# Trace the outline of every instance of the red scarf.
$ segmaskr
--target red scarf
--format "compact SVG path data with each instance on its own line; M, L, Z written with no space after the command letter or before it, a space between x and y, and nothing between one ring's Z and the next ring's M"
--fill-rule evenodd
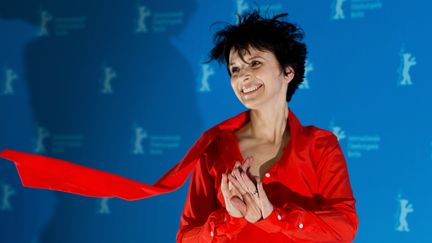
M27 153L6 149L0 153L0 157L11 161L15 164L23 186L27 187L54 190L87 196L96 197L116 197L128 200L137 200L173 191L181 187L187 179L190 173L198 160L207 147L219 133L226 129L234 130L242 126L246 120L249 120L250 110L247 110L233 117L222 122L203 133L200 137L189 150L181 161L172 168L155 183L151 185L135 181L124 177L72 163L67 161L34 154Z

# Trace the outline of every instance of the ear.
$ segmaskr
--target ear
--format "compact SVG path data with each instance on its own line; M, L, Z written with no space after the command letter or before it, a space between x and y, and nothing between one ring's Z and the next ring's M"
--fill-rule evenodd
M294 69L290 66L287 66L284 71L284 81L288 83L289 84L294 77L295 75Z

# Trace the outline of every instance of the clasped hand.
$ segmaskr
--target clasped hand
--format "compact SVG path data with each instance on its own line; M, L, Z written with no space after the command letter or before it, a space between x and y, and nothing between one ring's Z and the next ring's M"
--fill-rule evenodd
M248 173L253 159L252 157L247 157L242 165L239 161L236 162L232 172L226 174L222 174L221 189L227 210L230 215L237 218L244 217L249 222L254 223L258 221L262 218L265 218L269 216L273 210L273 206L269 200L264 190L262 182L259 177L253 177Z

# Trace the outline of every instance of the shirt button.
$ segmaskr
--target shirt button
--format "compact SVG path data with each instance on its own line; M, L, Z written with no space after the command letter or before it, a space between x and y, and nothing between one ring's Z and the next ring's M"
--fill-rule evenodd
M265 177L269 178L271 176L270 173L266 173L265 176Z
M212 230L210 233L211 238L212 237L214 237L214 232Z
M277 214L277 218L280 222L282 218L280 214Z
M305 226L301 223L299 225L300 230L301 229Z

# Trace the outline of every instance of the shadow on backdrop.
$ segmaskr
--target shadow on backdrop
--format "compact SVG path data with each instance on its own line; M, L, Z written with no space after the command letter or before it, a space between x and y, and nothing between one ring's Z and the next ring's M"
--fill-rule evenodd
M35 125L46 128L52 139L47 141L45 155L75 162L83 165L117 174L146 183L153 183L184 156L188 149L203 130L201 119L195 99L196 86L192 68L181 54L170 42L170 38L181 31L197 7L194 1L158 1L136 2L128 5L117 1L77 1L69 2L49 0L45 1L20 1L1 2L0 17L2 21L22 20L34 26L40 32L44 14L47 35L36 37L25 47L23 80L27 83ZM100 214L101 199L89 198L54 191L56 208L52 209L41 209L53 214L51 219L41 231L39 236L18 236L27 242L36 241L45 243L136 242L174 242L187 189L185 185L181 190L167 195L134 202L123 201L119 199L108 199L109 213ZM167 31L153 30L150 25L145 33L137 33L140 7L145 6L154 15L148 19L155 21L156 13L163 17L163 13L183 13L182 24L169 26ZM55 151L53 137L66 134L82 134L82 147L69 149L62 152ZM174 149L167 148L160 154L151 154L151 137L180 137L179 147ZM133 155L133 145L134 129L138 126L145 130L149 139L143 140L144 154ZM107 89L103 79L112 74L111 93L102 91ZM11 235L22 234L23 230L16 225L15 232L2 232ZM73 28L67 33L61 33L61 28L68 24ZM18 213L16 217L27 217ZM28 202L19 202L29 206Z

